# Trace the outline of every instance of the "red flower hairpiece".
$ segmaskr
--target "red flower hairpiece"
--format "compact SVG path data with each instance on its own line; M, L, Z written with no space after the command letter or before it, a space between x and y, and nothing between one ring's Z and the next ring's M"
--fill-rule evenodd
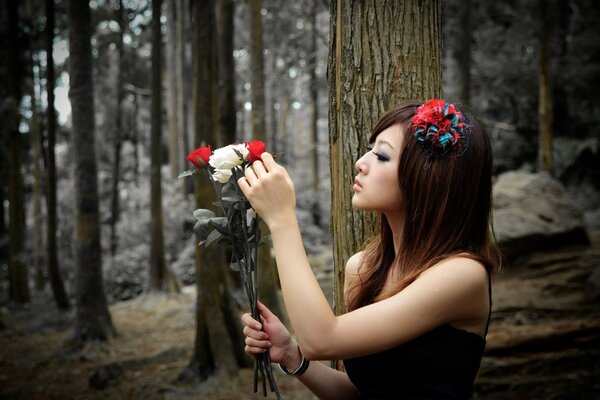
M463 116L461 112L457 110L455 106L440 99L432 99L427 101L417 109L416 114L412 117L411 122L414 127L414 135L418 142L425 146L430 151L443 154L449 151L458 148L465 149L464 136L464 127Z

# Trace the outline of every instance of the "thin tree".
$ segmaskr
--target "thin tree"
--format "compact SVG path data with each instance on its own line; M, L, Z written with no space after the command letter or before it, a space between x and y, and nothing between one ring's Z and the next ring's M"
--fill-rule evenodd
M119 193L119 186L121 171L121 160L122 134L123 128L122 119L122 105L125 95L123 75L126 67L125 62L123 41L127 25L127 17L122 0L119 0L117 9L115 11L115 18L119 26L119 33L116 44L118 57L118 63L116 82L116 88L117 94L115 112L115 128L113 136L113 145L111 201L110 234L110 245L111 255L114 256L117 250L118 245L117 226L119 219L120 210Z
M45 285L44 273L43 222L42 210L43 182L42 128L40 122L39 97L36 91L36 86L39 79L36 71L40 71L41 67L35 55L37 52L32 50L32 66L31 85L29 85L29 89L31 101L31 117L29 127L31 136L33 155L33 168L34 178L33 191L34 235L34 249L35 289L39 291L43 290Z
M190 41L191 20L190 15L190 6L187 0L174 0L176 4L176 13L178 21L175 27L175 69L177 102L176 106L177 120L177 130L180 136L179 145L179 154L188 154L191 150L191 143L192 145L190 130L191 108L189 105L192 99L192 85L183 83L189 81L188 77L191 73L186 49ZM185 196L193 193L194 189L192 180L183 180L182 190Z
M9 138L9 163L10 167L9 186L9 224L10 246L9 275L9 294L11 300L21 303L30 302L30 294L28 282L28 273L26 265L23 260L25 240L25 212L24 208L23 179L21 172L22 140L19 130L20 119L19 106L21 100L22 70L22 55L19 48L18 34L19 15L18 11L19 1L9 1L8 6L9 25L8 30L9 56L7 61L8 67L8 90L9 102L7 123Z
M262 0L249 0L250 12L250 27L251 33L250 48L251 70L251 93L252 111L251 118L253 139L266 141L265 102L265 91L264 62L263 52L264 48L263 40L262 5ZM274 260L271 255L270 244L264 243L259 249L258 253L260 295L261 301L269 306L271 310L282 318L286 317L278 293L278 278ZM262 232L266 232L266 226L262 224Z
M222 307L222 299L221 292L224 288L224 272L228 265L223 249L217 246L201 247L196 245L196 283L197 287L196 334L193 355L189 363L179 376L181 380L199 379L204 380L211 375L218 375L222 378L235 375L237 368L237 362L232 351L232 343L228 333ZM196 2L192 2L193 43L192 47L194 80L193 113L195 117L194 136L195 147L218 142L217 115L216 77L217 55L214 47L215 39L215 0L209 0L201 5ZM196 208L211 208L212 190L207 179L196 174L194 181Z
M216 26L218 49L218 114L218 136L224 144L234 143L236 139L235 77L233 53L234 47L234 17L235 5L233 0L217 0L216 9ZM230 289L238 278L238 274L232 270L230 275L225 270L223 274L225 281L226 290L223 290L223 298L224 316L233 347L233 351L240 367L251 367L251 359L244 353L244 339L238 318L232 318L235 314L235 305ZM226 251L226 258L230 258L231 253Z
M217 0L217 32L218 36L217 41L219 45L218 49L219 71L218 87L219 115L219 129L220 135L225 144L234 143L236 139L236 118L235 95L235 67L233 55L234 47L233 37L234 37L234 0Z
M375 2L347 2L339 0L331 0L330 51L328 67L329 95L329 127L332 206L331 225L333 233L334 261L334 303L336 314L345 312L343 297L344 267L349 257L364 246L368 238L373 234L374 214L352 211L352 192L346 188L354 180L356 160L364 153L372 129L380 114L401 100L440 97L442 85L442 56L441 1L432 0L426 1L415 0L387 2L384 8Z
M177 81L177 59L176 54L177 26L179 23L180 16L177 11L177 7L176 0L167 0L167 17L166 21L167 29L166 63L167 93L167 115L169 163L171 175L171 179L175 180L184 167L180 144L181 134L178 129L179 123L179 116L177 109L179 95Z
M178 282L166 263L164 251L163 220L161 176L162 156L161 158L162 146L161 134L162 130L162 100L161 51L162 41L160 15L162 0L152 0L152 7L152 87L151 112L152 116L151 129L151 163L150 170L151 192L151 238L150 269L149 290L154 291L161 291L176 292L180 290Z
M471 75L470 71L471 65L471 43L472 35L471 18L472 0L462 0L457 6L455 10L451 10L448 12L458 12L458 25L457 35L454 41L455 49L454 55L456 59L458 95L458 100L464 103L468 104L470 101Z
M54 72L53 48L55 20L54 9L54 0L46 0L46 52L47 56L46 77L46 86L48 106L46 110L47 130L46 200L47 214L46 243L46 267L55 303L60 310L70 309L70 303L63 282L58 262L57 249L57 215L56 192L56 167L55 154L56 132L56 114L54 106L55 70Z
M72 108L72 152L74 159L75 213L75 260L77 269L76 286L76 303L77 307L74 340L80 342L94 340L104 340L114 336L115 332L107 305L103 284L100 233L95 135L94 93L92 69L91 26L91 14L88 2L77 0L69 0L68 5L69 37L69 68L70 84L69 97Z
M319 197L319 185L320 181L319 176L319 150L318 121L319 115L318 111L319 105L317 71L317 54L318 50L317 45L317 28L316 24L318 4L318 0L312 0L310 12L310 51L309 55L310 81L311 129L312 155L311 153L312 171L312 179L313 199L312 210L313 223L319 227L321 224L321 211Z
M538 106L539 126L539 137L537 162L539 171L546 171L552 175L553 171L553 161L552 157L553 145L553 109L550 64L548 53L549 17L548 8L549 6L545 0L539 0L538 4L540 16L539 23L538 39L539 47L539 102Z

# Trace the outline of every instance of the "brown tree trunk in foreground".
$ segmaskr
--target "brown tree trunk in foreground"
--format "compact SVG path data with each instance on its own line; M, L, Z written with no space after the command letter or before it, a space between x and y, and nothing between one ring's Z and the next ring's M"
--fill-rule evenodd
M214 244L208 247L196 246L197 305L196 312L196 333L194 353L190 362L180 375L181 380L199 379L203 380L216 373L222 377L232 377L237 372L237 363L232 350L232 343L226 328L226 318L223 313L221 293L226 290L224 275L228 265L223 248ZM216 122L217 99L216 90L216 51L214 47L215 23L215 2L210 0L203 4L192 3L192 24L194 28L193 43L194 88L193 107L195 118L195 147L218 142ZM197 173L194 177L196 208L210 208L214 195L208 179Z
M345 312L343 297L344 270L346 262L350 256L365 246L367 239L374 234L375 216L371 213L352 211L351 199L353 194L350 187L355 175L355 162L364 153L371 131L379 117L388 109L401 100L424 99L442 96L442 53L441 0L388 2L384 8L373 2L344 2L340 0L331 0L330 47L328 77L330 83L329 108L330 163L332 184L331 223L334 239L334 304L337 315Z
M74 340L79 341L105 340L114 336L115 332L108 308L103 286L97 177L95 142L95 116L94 111L91 38L91 15L88 3L77 0L69 0L68 5L69 37L69 49L70 53L69 66L70 83L69 98L72 106L74 171L75 189L75 257L77 269L76 288L76 300L77 308Z

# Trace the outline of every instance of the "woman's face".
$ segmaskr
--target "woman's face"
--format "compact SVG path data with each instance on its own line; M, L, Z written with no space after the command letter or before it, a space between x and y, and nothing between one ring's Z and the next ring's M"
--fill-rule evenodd
M401 197L398 181L398 167L403 131L402 125L396 124L380 132L372 146L372 149L362 156L355 165L358 172L353 185L354 194L352 200L353 208L368 211L375 211L387 214L399 212Z

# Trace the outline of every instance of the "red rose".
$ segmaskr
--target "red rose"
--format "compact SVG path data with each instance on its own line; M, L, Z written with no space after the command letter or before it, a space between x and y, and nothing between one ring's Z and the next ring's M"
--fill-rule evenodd
M199 169L206 165L208 165L211 154L211 149L209 144L208 146L204 146L196 149L187 155L187 160L193 164ZM202 160L204 164L203 164L198 160Z
M251 165L252 163L258 160L262 161L261 156L265 151L265 143L259 140L254 140L256 141L248 142L244 142L249 151L248 157L248 161L249 161Z

